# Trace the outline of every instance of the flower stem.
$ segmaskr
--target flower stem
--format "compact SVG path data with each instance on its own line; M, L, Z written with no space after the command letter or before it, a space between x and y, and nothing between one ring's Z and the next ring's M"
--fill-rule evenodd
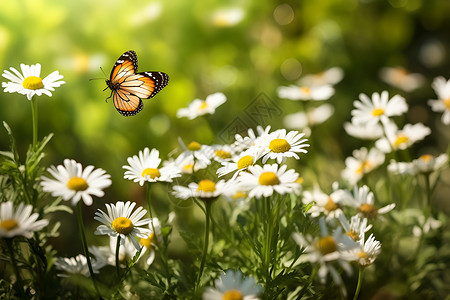
M431 174L428 173L424 174L425 183L426 195L426 201L424 209L425 211L425 220L426 220L430 217L432 209L431 203L432 195L430 179L430 175Z
M203 203L205 203L205 219L206 217L205 224L204 243L203 248L202 257L199 271L195 287L195 289L197 289L200 283L201 278L206 260L206 258L208 250L209 242L210 218L212 202L211 200L207 200Z
M84 229L84 225L83 221L80 201L77 205L77 210L76 208L78 221L79 230L82 242L82 244L84 252L87 262L92 282L96 291L97 295L99 299L102 299L101 295L99 291L94 277L94 273L91 262L88 249L85 233Z
M28 298L24 291L24 284L23 284L19 269L17 265L17 262L14 256L14 251L12 243L12 239L8 238L7 237L6 242L7 246L14 272L18 283L17 288L19 292L20 298L24 299L28 299Z
M357 300L361 289L363 274L364 268L362 267L359 268L358 281L357 286L353 300Z
M269 196L264 199L265 203L265 221L266 219L265 234L264 249L263 256L264 260L263 263L265 275L265 286L266 284L265 290L269 291L270 279L271 281L270 274L270 270L269 272L270 266L271 245L272 233L272 223L271 204L271 200Z
M149 215L151 219L151 228L155 237L156 237L156 233L153 220L152 211L151 191L151 183L149 182L147 182L146 187L146 200L147 202ZM155 239L155 243L157 243L157 239Z
M31 100L32 114L33 132L33 141L32 143L33 149L35 148L37 144L38 134L38 111L37 102L35 98L32 98Z
M119 234L117 237L116 249L115 254L115 260L117 273L119 280L120 278L120 258L119 260L120 254L120 244L121 238Z

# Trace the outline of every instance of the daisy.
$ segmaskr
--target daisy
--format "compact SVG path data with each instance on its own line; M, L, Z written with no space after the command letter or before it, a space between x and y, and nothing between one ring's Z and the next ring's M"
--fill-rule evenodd
M200 161L207 165L211 164L211 159L214 154L214 150L210 146L201 144L196 141L192 141L186 146L183 142L181 138L178 139L178 140L183 151L179 156L180 161L187 157L192 157L196 161Z
M194 182L190 183L188 187L180 186L173 186L173 195L178 198L182 199L197 198L204 200L209 200L215 199L224 193L227 188L227 184L224 180L220 180L216 183L211 180L207 179L201 179L198 183Z
M296 129L302 129L316 125L324 122L332 116L334 112L334 107L329 104L324 104L314 108L309 108L307 112L300 111L296 113L291 114L287 114L284 118L283 122L287 128Z
M304 137L304 133L300 133L297 131L291 131L286 134L286 129L281 129L272 133L266 140L264 145L265 151L262 161L265 164L268 159L276 159L277 163L279 164L285 161L287 157L294 157L295 159L299 159L298 153L307 153L307 150L302 149L311 145L304 143L307 142L307 139L301 139Z
M295 101L300 100L309 100L320 101L327 100L334 95L335 91L331 85L313 86L301 86L291 85L287 87L282 86L277 89L278 97Z
M358 124L347 122L345 123L344 124L344 128L348 135L358 139L375 140L380 139L383 135L383 129L381 125L379 124L372 124L364 123Z
M128 201L125 203L120 201L115 204L106 204L107 209L107 213L106 213L99 209L95 214L94 219L104 224L97 227L95 234L98 235L108 235L111 237L121 237L121 244L124 244L127 237L133 244L137 251L141 248L137 239L137 237L146 239L151 232L149 229L140 227L141 226L148 225L151 219L141 219L147 212L143 207L139 207L132 213L136 203Z
M428 106L429 104L434 112L444 112L441 119L444 124L449 125L450 123L450 81L441 76L434 79L432 86L434 90L438 97L437 101L433 99L428 101Z
M129 165L123 166L123 168L127 170L124 177L126 179L132 180L139 183L142 187L145 182L155 182L159 181L168 182L172 182L174 177L181 177L180 170L173 165L169 165L165 167L159 168L158 167L162 161L159 157L159 151L155 149L150 150L146 147L143 151L139 151L139 156L135 155L132 157L127 158Z
M409 73L406 69L399 67L391 68L393 67L385 67L380 70L380 76L382 80L390 85L400 89L407 92L410 92L424 85L425 79L423 75L416 73Z
M222 162L223 167L219 168L217 171L218 176L220 177L230 173L235 172L232 178L233 180L238 176L240 172L248 169L248 167L253 165L262 157L264 149L259 148L254 146L234 157L231 162Z
M88 266L86 256L80 254L75 257L68 258L58 257L56 261L55 260L55 265L57 269L66 273L73 274L78 274L82 275L86 277L90 277L90 274ZM91 259L91 263L93 272L97 274L101 268L106 264L101 260ZM63 277L69 277L69 275L63 274L58 274L58 276Z
M351 111L352 116L352 123L357 124L367 124L367 126L371 126L381 122L386 125L390 117L396 116L400 116L408 110L408 106L405 99L399 95L396 95L389 99L389 95L387 91L383 91L381 94L373 93L371 99L366 95L361 93L359 96L359 100L354 101L354 107L356 108Z
M107 264L112 266L116 266L116 256L115 254L117 246L117 237L112 237L108 240L110 240L109 246L103 246L97 247L95 246L89 247L89 252L98 260L103 260ZM126 263L127 259L132 259L136 255L137 251L131 242L127 238L123 244L119 246L119 263L122 267ZM138 261L141 257L139 255Z
M237 178L237 180L241 186L245 191L249 191L248 195L250 198L254 197L258 198L271 196L275 192L279 194L284 194L293 192L297 192L300 188L300 184L296 181L298 178L298 174L293 170L286 170L288 166L284 165L280 167L276 164L271 165L264 165L263 167L256 165L247 167L249 172L242 172Z
M368 219L366 218L362 218L358 215L352 216L350 222L350 224L344 214L340 214L338 218L346 234L350 237L356 242L360 241L360 239L364 239L364 234L369 231L372 227L372 225L367 225Z
M317 86L330 85L334 85L338 83L343 79L344 75L342 68L336 67L332 67L322 72L314 74L309 74L304 76L299 80L299 84L307 86Z
M155 218L152 218L150 225L149 223L149 228L151 232L148 236L147 238L141 238L139 243L143 246L142 249L141 255L144 255L144 253L148 252L149 256L147 259L146 263L147 265L151 265L154 260L155 256L155 245L163 243L163 238L161 230L161 225L159 219Z
M235 134L235 141L231 146L237 154L248 149L253 146L260 145L264 144L264 142L269 136L271 127L269 124L266 128L262 128L264 127L258 125L256 129L256 134L250 127L248 130L248 136L243 137L239 134Z
M389 164L387 167L388 171L396 175L415 175L416 171L413 166L412 163L404 162L397 162L396 160L392 159L391 159Z
M66 82L62 81L58 81L64 77L57 71L54 71L43 79L40 78L41 65L39 63L34 65L29 65L21 64L22 75L16 68L10 67L11 72L5 69L2 76L11 82L3 82L2 85L4 92L14 93L14 91L23 95L27 95L28 100L31 100L34 95L40 96L44 94L52 96L51 91L55 91L53 90Z
M39 213L32 213L33 208L32 205L25 205L24 203L20 203L16 210L12 201L0 203L0 238L12 238L16 236L23 236L27 238L31 238L34 232L41 230L43 227L47 226L49 222L45 219L37 220L39 217Z
M103 190L111 185L110 175L106 174L104 170L99 168L94 170L94 166L88 166L83 170L82 165L74 160L65 159L63 164L56 167L52 166L46 170L56 179L51 179L42 175L42 180L41 185L44 191L52 194L52 196L57 197L61 196L66 201L71 200L71 204L74 206L82 199L86 206L90 206L93 202L92 195L98 197L102 197L104 194Z
M412 163L419 174L420 173L429 173L440 170L440 169L445 167L447 165L448 161L448 155L445 153L435 157L433 155L427 154L422 155L417 159L413 160Z
M216 300L231 299L254 300L259 300L258 295L263 292L263 288L257 284L255 279L252 277L245 278L247 279L242 278L242 273L239 271L228 270L225 274L221 275L220 279L215 280L215 288L211 287L207 287L203 295L203 300Z
M303 194L303 200L302 200L305 205L312 205L307 212L313 217L318 217L323 214L325 215L327 219L332 219L336 218L343 213L341 208L342 208L345 201L348 197L346 193L342 190L337 190L329 195L323 192L316 186L312 191L304 191Z
M178 110L177 114L177 118L187 117L191 120L196 118L202 115L209 114L214 114L216 108L226 102L226 96L222 93L215 93L207 96L206 100L195 99L191 102L187 108L182 108Z
M373 263L381 251L381 243L375 239L372 233L366 241L363 234L362 238L358 242L358 247L350 250L343 251L342 254L343 259L350 261L357 261L358 265L364 267Z
M353 192L352 196L349 200L348 204L353 207L354 207L358 210L359 216L366 218L374 218L378 216L386 213L390 211L396 207L395 203L391 204L377 210L374 205L374 194L370 190L368 186L365 185L361 187L355 186Z
M346 169L342 170L342 177L348 181L352 185L356 184L360 180L367 174L376 168L384 163L385 157L384 153L376 148L372 148L368 150L364 147L353 151L353 157L347 157L345 160Z
M209 164L204 162L203 160L194 160L194 157L191 155L180 155L173 161L165 161L164 164L165 167L169 167L171 165L175 166L182 174L191 174L200 170L203 169L207 168Z
M299 260L299 263L304 262L317 263L320 265L318 273L319 278L322 283L325 283L327 274L330 273L336 285L340 286L342 294L345 296L346 292L342 278L332 263L336 262L349 274L353 273L350 266L343 258L341 252L345 250L349 250L355 248L357 245L351 238L344 233L342 233L342 228L338 228L330 235L326 226L325 220L322 217L319 221L321 236L319 237L313 237L309 235L304 236L302 233L293 233L292 236L295 241L304 251Z
M375 145L377 148L385 153L389 153L393 151L400 150L404 150L408 148L413 144L417 142L422 140L431 133L431 129L421 123L413 124L406 124L400 131L394 123L388 123L385 127L385 132L386 136L376 141Z
M210 148L213 153L211 156L214 160L220 163L226 162L232 160L233 156L235 156L235 153L234 148L229 145L214 145L210 146Z

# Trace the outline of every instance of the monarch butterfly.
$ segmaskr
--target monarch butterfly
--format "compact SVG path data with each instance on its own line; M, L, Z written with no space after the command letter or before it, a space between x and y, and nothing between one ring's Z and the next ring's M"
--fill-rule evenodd
M131 50L122 54L113 66L109 79L106 79L107 86L104 90L109 88L111 91L111 95L107 99L113 96L113 102L115 107L120 114L124 116L131 116L135 115L143 109L143 103L141 99L148 99L154 96L163 88L168 84L169 77L166 73L160 72L142 72L138 73L137 55L135 51Z

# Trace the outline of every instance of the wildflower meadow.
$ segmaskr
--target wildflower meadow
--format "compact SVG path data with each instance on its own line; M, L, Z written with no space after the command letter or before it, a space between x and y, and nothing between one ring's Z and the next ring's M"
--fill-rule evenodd
M22 0L3 3L0 13L0 67L2 87L0 93L0 299L201 299L205 300L300 299L450 299L450 171L449 166L450 142L450 4L440 0L398 0L242 1L83 1Z

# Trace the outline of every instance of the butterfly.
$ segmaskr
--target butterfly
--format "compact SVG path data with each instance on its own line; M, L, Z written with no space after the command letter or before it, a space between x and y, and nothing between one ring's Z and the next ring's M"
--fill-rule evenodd
M166 73L160 72L138 72L137 55L135 51L131 50L122 54L113 66L109 79L106 79L107 86L104 90L109 88L111 91L111 95L107 99L112 97L114 105L118 112L124 116L134 116L143 109L143 104L142 99L148 99L154 96L163 88L168 84L169 77Z

